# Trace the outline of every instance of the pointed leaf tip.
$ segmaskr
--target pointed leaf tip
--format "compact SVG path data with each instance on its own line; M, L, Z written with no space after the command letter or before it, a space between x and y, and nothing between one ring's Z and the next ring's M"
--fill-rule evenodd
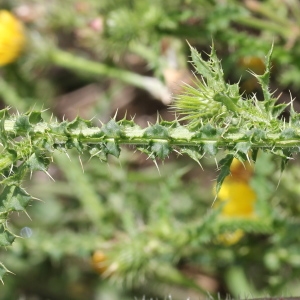
M225 179L230 173L230 167L234 157L232 154L229 154L219 162L220 168L220 172L217 179L216 189L216 193L218 194L221 188L222 184Z

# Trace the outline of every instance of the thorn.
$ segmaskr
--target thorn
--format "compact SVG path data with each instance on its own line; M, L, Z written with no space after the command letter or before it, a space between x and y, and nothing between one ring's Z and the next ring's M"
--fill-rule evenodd
M217 199L218 195L217 193L216 195L211 206L212 209Z
M249 153L246 154L247 160L250 164L251 166L252 163L248 154Z
M41 199L31 196L32 199L37 201L41 201L41 202L45 203L45 201Z
M134 116L131 116L131 121L135 121L134 120L136 116L136 114L132 115ZM126 113L127 115L127 110Z
M216 165L217 169L219 169L217 158L216 157L214 158Z
M113 118L115 121L117 116L118 110L118 109L117 109Z
M13 163L10 168L9 175L10 176L13 172Z
M71 159L67 151L65 153L67 157L70 161L71 163Z
M45 170L43 171L51 178L54 183L55 181L55 179Z
M156 124L160 123L159 122L159 118L160 118L158 111L157 113L157 117Z
M199 160L195 160L198 164L202 170L203 172L204 170Z
M32 220L31 218L25 209L24 212L30 220L31 222Z
M157 163L155 159L153 159L153 161L157 169L160 176L161 176L161 174Z
M181 152L175 149L172 150L177 153L179 155L183 155Z
M84 169L82 161L80 156L78 156L80 163L83 173L84 173Z
M41 110L42 113L48 111L50 109L48 108L44 109ZM53 116L53 113L52 114Z

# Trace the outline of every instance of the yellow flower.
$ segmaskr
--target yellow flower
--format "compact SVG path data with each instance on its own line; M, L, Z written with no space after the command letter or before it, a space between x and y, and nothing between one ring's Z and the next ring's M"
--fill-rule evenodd
M19 56L24 47L25 43L25 36L24 29L21 22L9 12L5 10L0 10L0 66L8 64L16 60Z
M218 198L217 205L220 205L223 201L224 205L221 212L221 216L228 218L250 218L255 216L255 209L256 195L254 191L249 184L249 181L253 173L253 168L248 162L242 163L236 159L234 159L230 168L231 174L224 181L218 194ZM237 243L244 235L243 231L240 229L230 233L224 233L218 237L218 241L219 241L227 245L231 245Z
M222 212L222 216L231 217L250 217L255 214L254 210L254 206L256 199L256 195L254 191L249 184L249 181L253 173L253 168L248 162L242 163L238 160L234 159L230 168L231 174L225 178L225 179L218 194L218 199L217 204L224 202L226 202L223 207Z
M235 244L240 241L240 239L244 236L244 232L240 229L239 229L232 232L227 232L222 234L218 236L218 242L220 242L225 245L230 246L234 244Z
M98 250L94 252L92 258L92 265L96 272L100 274L102 274L106 271L108 267L107 262L107 258L105 254L102 251Z
M252 176L253 174L253 169L252 165L248 162L241 163L240 161L234 158L230 167L230 171L231 175L230 175L225 179L227 180L246 181L248 182Z
M256 199L256 194L247 182L233 180L225 180L219 192L218 197L219 201L226 201L226 202L222 210L222 215L229 217L250 217L254 215L254 206Z

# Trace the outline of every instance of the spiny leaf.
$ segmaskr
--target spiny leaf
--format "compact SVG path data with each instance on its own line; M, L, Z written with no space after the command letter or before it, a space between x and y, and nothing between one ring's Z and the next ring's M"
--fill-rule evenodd
M236 144L235 149L239 152L243 153L247 155L249 151L251 148L251 143L249 142L240 142Z
M187 148L182 148L180 152L180 153L184 154L184 153L186 154L195 161L201 166L200 161L204 154L202 148L200 147L189 147Z
M27 116L28 114L28 119L30 124L34 125L43 121L43 119L41 115L41 112L39 111L32 111L26 114Z
M295 129L291 128L287 128L285 129L281 132L280 137L284 139L291 139L297 137L297 132L296 134Z
M257 149L253 149L251 154L253 154L251 156L254 163L256 162L258 153L259 150Z
M165 159L169 154L171 150L170 146L166 143L159 142L155 142L151 147L151 151L154 153L155 157L157 157L161 159Z
M15 235L8 231L5 227L6 226L0 225L0 245L1 247L5 247L9 246L13 243L15 239ZM0 266L0 278L1 276L1 264Z
M5 134L5 128L4 126L7 114L7 109L3 109L1 110L0 111L0 141L5 148L7 147L7 138Z
M197 134L197 138L199 135L199 137L210 138L215 137L218 133L217 129L210 124L209 123L205 125L199 130L199 134Z
M230 173L230 167L234 157L232 154L229 154L219 162L220 168L220 172L217 179L216 190L217 195L221 188L221 186L224 180Z
M64 122L56 123L51 123L50 126L52 133L57 134L69 136L68 129L67 131L68 122L66 121L62 121Z
M203 144L203 148L204 152L211 156L215 156L218 152L217 143L215 142L206 142Z
M214 47L212 46L208 61L204 61L200 54L199 54L197 50L190 46L191 52L192 61L198 73L202 75L208 82L208 84L212 84L217 81L222 85L222 82L224 85L223 70L220 63L220 62L217 57L216 54Z
M271 58L273 50L273 44L272 46L266 57L265 62L265 66L266 68L264 74L260 75L258 75L252 72L250 72L252 75L256 77L262 89L264 97L264 105L267 112L272 111L274 105L276 101L276 99L272 99L272 94L269 89L270 74L271 64Z
M283 111L287 108L288 104L283 103L281 104L275 105L272 110L272 114L273 118L278 118Z
M20 115L16 120L14 124L14 129L16 132L23 133L29 133L32 127L32 126L29 121L29 116L25 115Z
M168 130L163 126L159 124L156 124L146 129L144 133L144 137L151 138L168 138Z
M121 150L118 144L117 144L113 142L107 142L105 145L105 149L103 151L107 154L105 155L109 154L114 156L118 158L120 154Z
M120 137L122 132L121 129L120 125L113 119L106 123L108 124L102 126L101 131L106 135L110 137L117 138L119 138Z
M26 208L30 200L32 199L31 196L18 186L14 185L10 185L12 186L6 186L0 195L0 214L6 213L12 211L25 211Z
M240 109L236 104L239 98L240 97L235 97L229 96L225 93L223 92L219 92L214 95L213 100L217 102L220 102L225 105L228 110L234 112L238 113L240 110Z
M4 283L3 280L4 276L8 273L13 273L11 272L0 262L0 280L3 284Z
M78 116L73 120L74 121L68 123L67 128L70 130L80 130L92 127L93 126L91 121L87 120L85 120L82 118Z
M50 163L50 159L48 157L47 158L45 153L40 151L36 151L36 152L32 154L28 160L26 161L26 165L28 166L31 171L41 171L46 172Z

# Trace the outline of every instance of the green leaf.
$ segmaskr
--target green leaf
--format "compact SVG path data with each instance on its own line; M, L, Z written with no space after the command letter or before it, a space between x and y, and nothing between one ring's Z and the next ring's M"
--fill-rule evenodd
M6 226L0 225L0 247L6 247L12 245L15 239L15 235L8 231L5 227ZM1 263L0 265L0 279L1 277Z
M121 150L118 144L117 144L113 142L108 142L105 144L105 148L104 152L107 154L113 155L114 156L118 158L120 154Z
M203 60L200 53L194 48L190 46L192 61L197 72L207 79L209 79L213 76L212 71L210 66L209 63Z
M169 137L168 130L163 126L159 124L156 124L146 129L143 136L147 138L160 138L167 139Z
M287 128L285 129L281 132L280 137L284 139L291 139L297 137L297 134L293 128Z
M106 135L113 138L117 138L121 137L121 128L119 124L113 119L106 124L102 126L101 131Z
M219 102L225 105L228 110L234 112L238 113L240 110L240 109L236 104L239 98L233 97L228 96L227 94L223 92L218 92L220 93L216 93L213 98L214 101Z
M17 117L15 122L14 125L14 130L19 133L29 133L31 131L32 127L32 126L29 121L29 117L26 115L22 115Z
M46 158L46 154L42 152L36 151L36 152L32 154L26 162L26 164L32 172L33 171L40 171L47 172L48 167L50 163L50 160L47 156Z
M33 112L27 113L28 117L29 123L33 125L37 124L41 122L43 122L43 117L42 119L41 112L39 111L31 111Z
M229 154L219 162L220 168L220 172L217 179L216 190L217 195L219 191L224 180L230 173L230 167L234 157L232 154Z
M205 142L203 145L203 149L205 153L209 154L210 156L214 156L218 153L217 142Z
M264 101L263 103L267 112L274 109L273 108L273 107L276 101L276 99L272 99L272 94L269 89L270 74L271 66L271 58L273 50L273 44L272 46L266 57L265 61L266 69L263 75L258 75L252 72L250 72L252 75L256 77L262 89L264 97Z
M161 159L165 159L169 154L171 151L171 150L170 146L166 143L159 142L155 142L151 147L151 151L154 153L155 157L157 157Z
M7 109L3 109L1 110L0 111L0 141L5 148L7 147L7 135L5 133L5 128L4 126L7 114Z
M216 136L217 134L217 129L212 126L212 125L208 123L209 124L204 125L199 131L200 137L207 138L211 138ZM198 133L197 136L198 137L199 137Z
M257 149L253 149L252 152L252 159L254 162L255 163L257 159L258 151L260 150Z
M93 145L89 151L89 152L91 155L91 157L96 157L100 159L100 161L106 162L107 160L107 154L103 150L103 146L99 144L100 145Z
M201 147L191 147L187 148L182 148L180 152L180 153L185 154L186 154L195 161L201 166L200 161L204 155L203 151Z
M272 112L272 114L273 118L278 118L283 111L287 108L288 105L284 103L280 104L279 104L273 107Z
M67 149L70 149L74 148L80 153L82 153L84 149L85 148L83 144L80 140L76 138L71 138L71 137L67 140L66 145L65 143Z
M251 141L255 142L259 142L265 139L266 137L266 132L263 130L258 128L255 128L251 129L248 133L247 131L246 136L249 136Z
M64 122L58 123L50 124L50 126L52 133L56 134L69 136L69 134L67 129L68 123L66 121L62 121Z
M247 155L249 151L251 148L251 143L249 142L240 142L236 144L235 149L239 152L241 152Z
M10 185L12 186L6 186L0 195L0 214L2 213L6 213L10 211L25 211L26 208L30 200L32 199L31 196L18 186L14 185Z
M77 116L73 121L68 123L67 128L70 130L81 130L89 128L91 128L93 125L91 121L82 119L82 118Z
M9 273L13 273L11 272L1 263L0 264L0 280L3 284L3 279L6 274Z

